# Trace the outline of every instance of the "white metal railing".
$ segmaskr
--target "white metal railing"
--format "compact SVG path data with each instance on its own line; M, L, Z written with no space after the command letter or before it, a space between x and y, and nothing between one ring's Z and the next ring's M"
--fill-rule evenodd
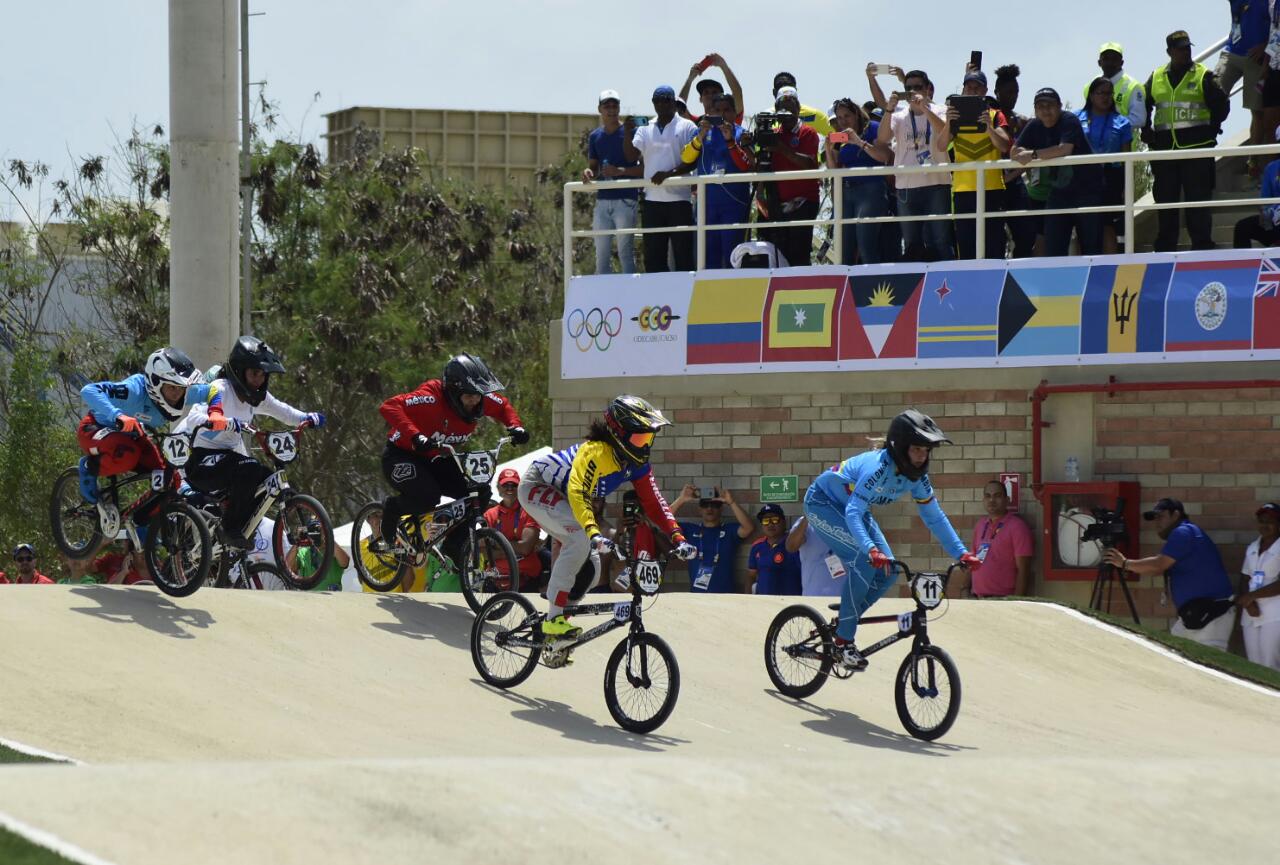
M1221 208L1257 207L1266 204L1280 204L1280 198L1258 198L1139 204L1134 199L1134 176L1136 163L1174 160L1280 154L1280 144L1262 145L1080 155L1022 163L1008 159L987 162L937 163L926 166L880 166L868 168L816 169L782 172L684 176L668 179L661 186L690 186L700 190L707 185L814 179L835 181L843 178L965 171L976 172L976 212L864 218L842 216L844 183L832 182L832 216L806 220L747 223L706 224L705 195L697 194L694 225L615 229L575 229L573 225L573 196L605 190L652 188L650 181L640 179L566 183L564 187L564 266L566 286L573 275L573 241L577 238L658 233L696 232L696 269L705 270L706 231L811 226L832 226L836 261L842 258L844 233L839 227L861 223L919 222L952 219L976 219L975 248L979 255L984 248L987 216L1003 219L1025 216L1123 212L1125 228L1124 253L1134 252L1134 219L1137 212L1194 207ZM1124 199L1122 204L1059 209L1011 210L987 213L985 198L987 169L1029 169L1119 162L1124 165Z

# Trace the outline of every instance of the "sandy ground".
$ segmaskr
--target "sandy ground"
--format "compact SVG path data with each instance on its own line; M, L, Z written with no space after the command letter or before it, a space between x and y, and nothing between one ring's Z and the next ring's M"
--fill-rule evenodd
M0 811L116 863L295 862L491 862L508 855L589 856L602 862L755 862L790 857L870 856L982 863L1277 861L1269 826L1280 769L1280 696L1210 673L1051 606L954 602L930 631L961 668L964 696L959 722L943 740L929 745L905 736L893 708L892 680L907 644L890 647L852 682L832 682L803 704L774 694L762 664L762 639L783 598L661 596L645 620L678 654L684 684L675 713L655 736L636 737L614 727L601 694L604 662L622 630L581 649L568 670L539 670L519 688L505 693L481 684L467 651L471 616L460 598L206 591L176 601L141 587L10 587L0 610L0 737L86 761L89 765L0 768ZM885 613L908 608L903 601L883 601Z

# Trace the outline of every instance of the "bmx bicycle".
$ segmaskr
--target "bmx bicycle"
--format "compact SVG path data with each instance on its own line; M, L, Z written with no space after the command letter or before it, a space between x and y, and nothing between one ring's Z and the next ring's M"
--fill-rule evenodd
M604 692L608 711L621 728L644 735L660 727L670 715L679 696L680 674L675 654L665 640L643 628L643 600L658 593L668 557L642 558L617 546L614 554L629 565L631 601L566 606L565 615L607 615L611 618L574 638L545 640L540 627L546 613L537 612L527 596L513 592L502 592L491 597L480 610L471 628L471 655L477 671L487 683L503 689L515 687L530 677L539 662L550 669L562 668L571 662L572 650L618 628L628 627L628 635L619 642L609 657L605 667Z
M391 591L414 568L425 567L431 557L444 568L457 571L462 592L472 612L478 612L493 593L506 590L518 593L520 579L516 553L507 538L486 524L483 513L491 492L490 483L496 470L499 452L513 439L503 436L492 449L460 453L447 443L440 446L454 459L466 483L466 494L461 498L435 508L425 514L406 514L398 521L395 545L384 552L372 549L372 543L381 538L383 502L372 502L361 508L352 525L351 548L357 575L364 585L377 592ZM460 545L461 567L457 567L442 549L446 540L463 532ZM368 533L369 544L362 547L361 540Z
M961 684L956 664L943 649L931 643L927 632L928 614L942 602L951 573L959 564L950 565L945 575L929 572L913 573L905 563L895 560L888 566L903 571L917 607L904 613L861 617L859 625L897 623L897 632L861 650L865 658L901 640L912 639L911 649L900 665L895 678L895 701L898 717L909 735L930 742L944 735L955 722L961 703ZM810 606L797 603L780 611L769 627L764 645L764 660L767 673L778 691L791 698L804 699L818 691L829 677L846 680L856 673L839 664L834 641L839 615L826 620ZM828 608L838 611L839 603Z

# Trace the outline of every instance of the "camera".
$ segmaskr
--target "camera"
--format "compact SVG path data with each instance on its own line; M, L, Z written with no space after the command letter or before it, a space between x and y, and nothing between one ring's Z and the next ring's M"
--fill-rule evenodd
M1096 541L1105 549L1113 548L1128 540L1128 531L1123 518L1123 512L1125 504L1124 499L1118 499L1116 510L1111 510L1099 507L1090 508L1095 520L1093 524L1086 527L1081 536L1081 541Z
M764 148L779 142L779 134L775 128L780 122L780 116L775 113L764 112L755 115L753 121L753 141L758 147Z

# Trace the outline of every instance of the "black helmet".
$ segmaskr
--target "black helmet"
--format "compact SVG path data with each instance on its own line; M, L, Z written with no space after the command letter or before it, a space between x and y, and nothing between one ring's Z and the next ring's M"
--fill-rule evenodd
M951 443L932 418L914 409L908 409L899 414L891 421L886 438L885 447L889 450L899 473L913 481L918 480L928 472L928 460L918 468L913 465L909 457L908 450L911 446L923 446L931 449L944 442Z
M610 434L615 452L625 460L637 466L647 464L654 434L662 427L671 425L658 409L642 398L631 395L620 395L610 402L604 413L605 424Z
M238 397L251 406L258 406L267 395L270 373L283 373L285 369L279 358L271 347L257 337L245 335L239 338L233 347L228 360L221 372L231 383ZM249 388L245 378L245 371L252 368L260 369L267 375L260 388Z
M478 421L483 413L482 404L478 404L474 410L469 411L464 408L460 398L464 394L484 396L504 389L504 385L499 381L480 358L466 353L462 353L453 357L446 363L442 379L446 398L451 407L464 419L470 422Z

